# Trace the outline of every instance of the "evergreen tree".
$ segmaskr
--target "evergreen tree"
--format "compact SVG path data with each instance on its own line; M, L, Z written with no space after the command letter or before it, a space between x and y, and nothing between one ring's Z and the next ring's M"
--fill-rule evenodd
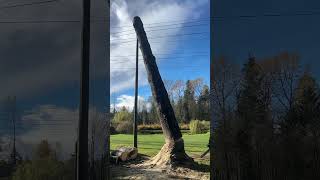
M142 107L142 109L140 113L140 118L139 118L141 122L143 125L147 124L147 122L149 118L148 112L146 104L143 104Z
M240 139L236 140L240 151L241 165L244 173L241 178L250 180L257 179L258 169L256 169L258 162L254 159L256 154L264 147L263 142L266 142L269 133L272 133L271 129L266 128L271 126L268 125L267 112L268 114L267 106L264 101L265 97L264 98L263 79L263 74L261 70L259 65L256 63L255 58L250 57L248 63L244 67L244 77L242 82L241 87L240 93L238 97L238 105L237 109L238 117L240 121L239 125L238 138Z
M149 123L152 124L160 123L159 120L159 119L158 115L155 101L151 98L151 106L149 119Z
M174 107L173 105L175 111L176 117L179 123L182 123L184 120L184 113L183 106L184 108L183 99L182 97L179 97L175 104L174 103Z
M308 73L304 73L304 75L299 79L297 87L295 91L293 107L289 109L282 125L282 129L284 140L284 151L290 152L286 156L286 164L288 172L290 178L295 179L301 179L306 178L306 174L308 174L308 178L311 179L320 178L320 176L317 169L320 167L320 159L318 154L320 153L320 120L319 116L320 108L320 104L319 89L314 78ZM313 168L308 168L309 166Z
M209 105L210 96L209 87L206 85L203 86L197 105L198 103L198 115L196 115L200 118L198 119L205 120L209 121L210 119L210 115L209 110L210 112Z
M183 118L185 123L189 123L191 121L192 115L191 111L193 110L192 108L194 101L194 92L191 81L189 79L186 83L186 88L184 92L183 103L183 112L184 118Z

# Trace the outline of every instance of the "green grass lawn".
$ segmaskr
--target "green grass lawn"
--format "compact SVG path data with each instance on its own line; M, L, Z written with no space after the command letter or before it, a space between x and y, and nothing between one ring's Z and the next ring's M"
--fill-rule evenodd
M144 154L150 156L155 156L159 151L163 145L164 143L164 139L163 134L138 134L138 151L140 154ZM185 149L188 155L193 156L199 156L204 152L207 150L207 146L209 139L209 133L205 133L207 134L197 134L195 135L183 134L183 138L185 143ZM117 135L111 135L111 150L113 150L118 147L123 146L133 146L133 135L125 134L119 134Z

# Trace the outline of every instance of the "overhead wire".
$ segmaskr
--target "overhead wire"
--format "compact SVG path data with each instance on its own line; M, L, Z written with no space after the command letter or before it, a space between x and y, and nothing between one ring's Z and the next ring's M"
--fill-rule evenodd
M148 37L148 39L156 39L168 37L174 37L185 36L200 35L207 35L211 32L198 32L200 33L195 33L179 34L172 35L162 36L157 36L153 37L155 36ZM131 38L129 39L127 40L129 41L122 41L127 39L123 39L117 40L119 39L114 39L114 41L120 41L116 43L126 43L136 41L136 39L135 38Z
M157 26L149 27L145 27L145 30L150 31L166 30L171 29L175 29L189 27L197 27L201 26L210 25L209 23L207 24L193 24L189 25L177 26L178 25L186 24L187 23L183 23L179 24L174 24L172 25L176 27L171 27L163 28L161 27L169 26L173 26L171 25L167 25ZM133 26L132 29L128 30L121 31L111 32L111 34L118 34L132 31L133 30ZM156 28L159 27L160 27L160 29Z
M23 3L8 5L0 6L0 10L3 9L8 9L20 7L31 6L45 4L51 3L59 1L60 0L44 0L42 1L37 1L25 3Z

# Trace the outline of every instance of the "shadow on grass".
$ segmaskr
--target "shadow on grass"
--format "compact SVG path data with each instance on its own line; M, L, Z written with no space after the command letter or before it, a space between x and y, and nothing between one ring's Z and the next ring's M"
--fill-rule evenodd
M210 165L205 164L194 161L193 163L183 164L174 165L176 166L173 168L177 168L180 167L196 171L206 173L210 172Z
M134 164L139 164L144 162L145 161L150 159L150 156L146 155L147 154L142 154L138 153L137 157L134 159L126 161L125 162L119 161L118 165L123 166Z

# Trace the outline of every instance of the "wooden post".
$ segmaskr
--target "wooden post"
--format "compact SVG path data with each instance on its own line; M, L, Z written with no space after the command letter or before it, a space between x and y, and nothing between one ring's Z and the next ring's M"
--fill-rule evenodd
M139 56L138 51L139 53L138 48L138 40L137 38L136 47L136 63L135 80L135 94L134 111L134 126L133 131L134 129L134 147L137 148L137 127L138 111L138 106L137 108L138 101L137 103L138 99L138 62L139 64L138 60Z

